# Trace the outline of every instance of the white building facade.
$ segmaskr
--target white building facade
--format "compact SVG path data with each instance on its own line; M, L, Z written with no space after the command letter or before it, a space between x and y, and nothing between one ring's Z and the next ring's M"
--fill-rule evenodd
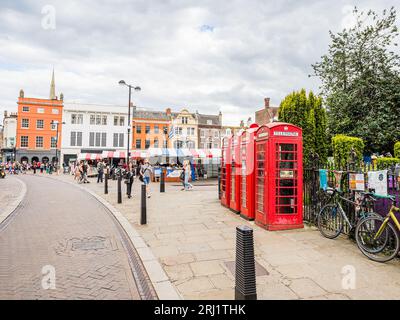
M15 159L16 136L17 122L17 113L8 113L6 110L4 113L2 133L2 139L0 157L0 161L11 161Z
M195 115L191 113L186 109L182 109L179 113L172 113L171 128L174 131L170 135L170 141L169 143L172 148L180 149L183 148L193 149L198 148L198 122Z
M89 104L71 103L65 102L63 110L63 118L61 154L61 160L64 164L77 159L80 153L93 153L100 154L104 151L126 151L128 142L127 135L129 125L128 120L127 106Z

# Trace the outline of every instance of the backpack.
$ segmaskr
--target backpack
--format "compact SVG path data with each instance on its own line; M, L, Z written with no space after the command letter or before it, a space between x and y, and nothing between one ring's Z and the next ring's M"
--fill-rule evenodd
M182 171L179 178L181 178L179 179L183 181L185 178L185 170L182 170Z

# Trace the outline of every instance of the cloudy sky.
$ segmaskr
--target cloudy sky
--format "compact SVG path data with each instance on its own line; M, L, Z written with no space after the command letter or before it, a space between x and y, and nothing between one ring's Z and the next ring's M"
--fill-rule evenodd
M371 1L333 0L325 1L299 0L233 0L229 1L215 0L205 1L197 0L134 0L36 1L0 0L0 106L1 118L4 110L15 111L19 90L23 87L26 97L48 97L52 68L55 67L57 95L63 91L66 101L107 104L127 105L128 93L126 88L118 86L118 81L123 78L130 84L142 86L142 91L133 95L135 105L148 109L163 110L168 107L178 110L184 107L204 113L216 113L222 111L224 124L238 125L241 119L246 119L263 106L263 97L270 97L272 105L278 105L283 97L293 90L303 88L318 91L318 79L307 77L312 72L311 64L319 60L320 56L326 52L329 44L328 30L336 32L351 23L351 10L356 5L361 9L372 9L380 11L395 5L396 1L389 0Z

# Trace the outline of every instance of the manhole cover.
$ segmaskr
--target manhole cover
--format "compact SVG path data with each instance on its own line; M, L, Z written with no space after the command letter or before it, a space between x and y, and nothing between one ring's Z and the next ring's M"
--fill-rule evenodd
M105 247L105 238L91 238L87 239L74 239L72 242L72 250L97 250L104 249Z

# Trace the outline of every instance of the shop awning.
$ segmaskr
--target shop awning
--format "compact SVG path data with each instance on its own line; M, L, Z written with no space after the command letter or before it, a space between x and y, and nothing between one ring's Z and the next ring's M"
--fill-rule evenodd
M148 158L150 156L150 152L143 150L133 150L131 153L131 158L135 158L133 159L140 158Z
M126 158L126 153L123 151L102 151L104 152L100 155L104 158Z
M148 152L150 156L151 157L155 157L162 156L163 154L163 150L160 148L150 148L149 147Z
M143 158L164 156L173 157L183 157L204 158L221 158L221 149L193 149L181 148L177 149L173 148L150 148L146 150L134 150L130 153L132 158Z
M80 153L77 158L77 160L101 160L102 158L102 154L86 153Z

